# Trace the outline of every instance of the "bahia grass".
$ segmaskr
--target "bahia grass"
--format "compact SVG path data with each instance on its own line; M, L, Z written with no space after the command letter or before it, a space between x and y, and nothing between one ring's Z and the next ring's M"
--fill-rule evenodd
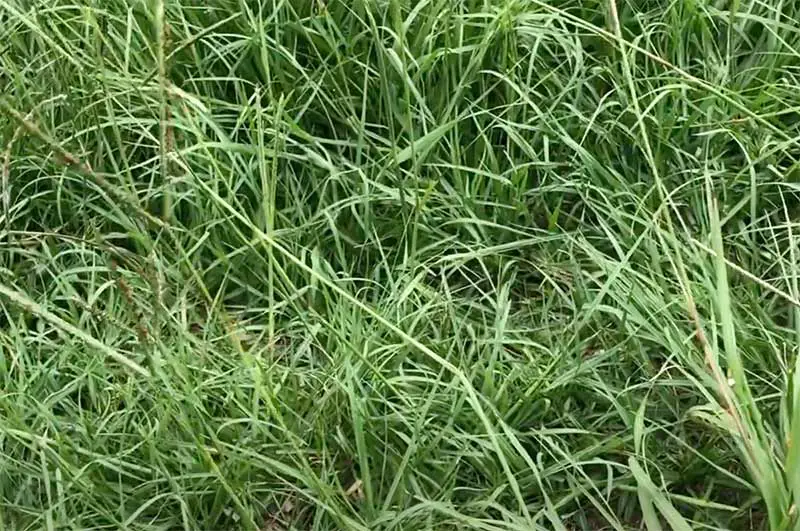
M434 529L527 530L800 529L800 382L796 365L800 338L800 3L731 0L414 0L0 0L0 530L389 530Z

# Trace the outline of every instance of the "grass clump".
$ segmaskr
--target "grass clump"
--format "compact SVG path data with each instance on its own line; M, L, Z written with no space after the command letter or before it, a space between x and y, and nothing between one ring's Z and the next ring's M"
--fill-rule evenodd
M520 529L798 529L800 400L796 362L800 342L799 233L798 6L791 2L527 0L194 1L0 0L0 301L0 529Z

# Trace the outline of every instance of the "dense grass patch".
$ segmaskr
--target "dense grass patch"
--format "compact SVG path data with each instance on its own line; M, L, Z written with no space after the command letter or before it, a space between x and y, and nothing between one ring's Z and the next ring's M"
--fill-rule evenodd
M800 383L795 369L800 338L800 70L800 3L757 0L420 0L117 0L0 0L0 529L247 529L800 529Z

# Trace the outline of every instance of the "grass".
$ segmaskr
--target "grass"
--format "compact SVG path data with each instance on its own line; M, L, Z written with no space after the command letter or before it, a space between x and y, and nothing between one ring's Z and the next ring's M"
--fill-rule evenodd
M800 337L800 4L775 0L420 0L260 0L0 1L0 530L123 529L127 530L450 529L517 530L800 529L800 382L796 364Z

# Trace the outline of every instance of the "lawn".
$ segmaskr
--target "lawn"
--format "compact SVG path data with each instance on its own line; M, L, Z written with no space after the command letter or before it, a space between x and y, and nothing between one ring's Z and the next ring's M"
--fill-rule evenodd
M800 2L775 0L0 0L0 530L509 530L800 530L800 372Z

